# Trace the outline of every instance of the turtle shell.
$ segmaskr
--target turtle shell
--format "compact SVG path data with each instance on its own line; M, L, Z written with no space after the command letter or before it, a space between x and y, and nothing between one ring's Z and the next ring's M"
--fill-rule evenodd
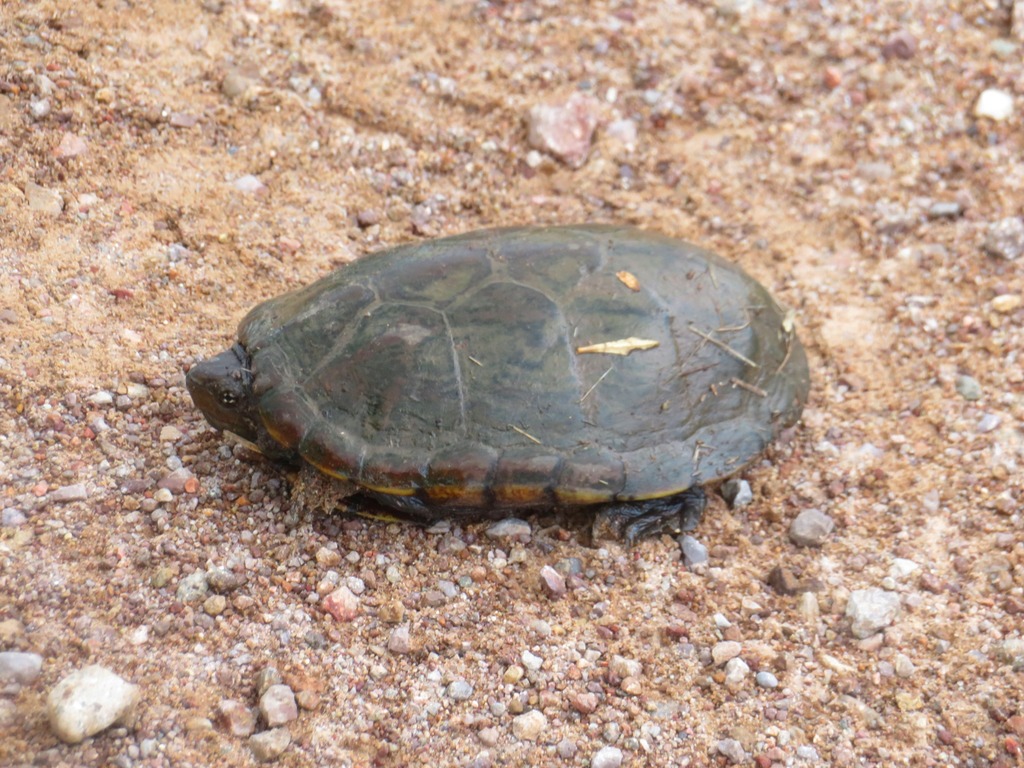
M250 356L254 399L268 435L319 469L371 492L422 508L494 510L661 498L734 473L755 458L780 429L798 419L809 390L806 356L781 308L763 287L735 265L699 247L653 233L625 227L571 226L494 229L393 248L364 257L311 285L260 304L240 323L239 340ZM587 351L588 346L624 341L630 355ZM635 340L658 344L642 350Z

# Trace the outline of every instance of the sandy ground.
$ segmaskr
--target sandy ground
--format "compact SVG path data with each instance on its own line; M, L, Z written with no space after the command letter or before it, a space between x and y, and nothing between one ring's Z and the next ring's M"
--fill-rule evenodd
M993 239L997 222L1024 214L1024 72L1007 2L874 1L373 2L369 0L41 1L0 5L0 623L0 650L41 654L39 677L0 688L0 761L3 765L240 766L255 761L247 736L230 734L217 712L230 699L253 709L270 666L301 699L279 765L618 765L653 765L1020 765L1024 731L1024 537L1021 518L1024 256L1024 236ZM732 511L717 497L696 536L711 550L709 564L688 571L673 539L649 539L633 549L584 547L577 529L531 518L531 535L492 541L484 524L426 529L322 514L293 502L294 478L209 430L184 391L183 371L232 342L235 324L252 305L378 247L487 226L581 221L632 223L692 240L739 262L793 309L811 360L813 391L801 424L744 476L755 490L752 504ZM47 726L46 695L61 678L88 664L100 664L141 687L134 718L77 745L64 745ZM563 102L581 92L598 127L580 167L528 145L526 116L535 104ZM899 596L900 614L880 633L858 640L845 613L851 593L874 586ZM798 547L788 538L791 520L813 507L837 524L821 548ZM538 583L542 566L582 567L562 599L549 599ZM1016 103L1008 120L974 116L984 90L997 89ZM765 579L779 565L812 592L785 595ZM344 585L357 615L333 618L324 599ZM748 670L719 663L732 640ZM210 594L187 594L207 571Z

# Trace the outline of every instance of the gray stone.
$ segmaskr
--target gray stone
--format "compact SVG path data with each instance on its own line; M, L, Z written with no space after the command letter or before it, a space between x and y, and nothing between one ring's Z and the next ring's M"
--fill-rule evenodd
M899 614L900 602L898 595L878 588L869 588L852 592L846 607L846 616L852 620L851 630L855 637L862 639L869 637L891 624Z
M746 752L739 741L735 739L722 739L717 743L716 748L717 752L725 757L733 764L741 764L745 762L747 758Z
M6 507L0 513L0 526L5 527L17 527L22 525L28 520L22 511L12 507Z
M739 509L748 505L753 501L753 495L749 483L742 479L734 478L725 482L721 487L721 494L728 504L733 509Z
M776 676L770 672L763 670L758 672L755 678L757 685L763 688L772 689L776 688L779 684Z
M966 400L971 401L978 401L982 396L983 392L980 384L974 377L967 375L958 375L955 382L956 391Z
M209 587L207 573L203 570L197 570L182 579L179 583L176 592L176 596L177 600L183 603L193 603L205 599L209 591Z
M449 684L446 691L448 697L456 701L464 701L469 699L473 693L473 686L465 680L457 680Z
M691 535L683 535L679 540L684 563L688 568L698 565L708 563L709 555L707 547Z
M287 728L280 727L253 735L249 739L249 747L256 760L260 762L271 762L276 760L289 746L291 739L290 733Z
M797 758L806 762L818 762L820 758L815 748L810 745L802 745L796 748L796 754Z
M130 719L139 697L139 687L127 682L114 673L98 665L91 665L72 673L59 682L47 696L47 706L51 730L66 743L75 744L117 723Z
M799 546L812 547L821 546L834 529L834 522L830 516L815 508L810 508L800 513L792 522L789 533L790 539Z
M21 685L29 685L37 679L40 673L43 659L39 654L25 652L8 651L0 653L0 683L15 683Z

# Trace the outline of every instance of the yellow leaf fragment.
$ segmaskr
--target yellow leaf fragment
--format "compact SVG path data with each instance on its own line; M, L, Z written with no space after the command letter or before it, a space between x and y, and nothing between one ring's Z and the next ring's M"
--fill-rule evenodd
M624 356L638 350L647 350L659 346L659 341L632 337L579 347L575 350L579 354L611 354Z
M640 291L640 283L636 276L626 270L616 272L616 278L632 291Z

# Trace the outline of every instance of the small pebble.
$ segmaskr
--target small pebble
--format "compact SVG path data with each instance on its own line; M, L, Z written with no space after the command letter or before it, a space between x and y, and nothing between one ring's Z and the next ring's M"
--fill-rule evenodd
M521 740L530 741L536 741L547 726L547 718L538 710L532 710L514 718L512 722L512 730L515 737Z
M965 400L972 401L978 401L982 396L982 388L978 381L974 378L968 375L957 375L955 383L956 390Z
M473 693L473 687L467 682L463 680L458 680L449 684L446 691L448 697L456 701L464 701L469 699Z
M298 717L298 710L293 691L289 686L282 684L276 684L268 687L260 697L259 706L260 714L264 722L271 728L283 725L294 720Z
M28 520L22 511L12 507L6 507L0 513L0 527L17 527L22 525Z
M570 697L570 702L573 708L582 714L591 714L596 710L599 703L597 695L591 692L580 693Z
M742 650L742 646L739 642L733 641L723 641L716 644L712 649L711 653L713 662L717 666L721 666L732 659L738 657Z
M834 522L830 516L815 508L811 508L803 511L795 518L790 527L789 536L792 541L799 546L812 547L818 547L822 545L834 529Z
M896 675L902 678L908 678L912 676L916 670L915 666L909 658L905 654L899 653L895 656L893 664Z
M0 683L15 683L19 685L28 685L34 682L39 676L42 666L43 659L41 655L28 652L5 651L0 653Z
M254 175L249 174L238 178L232 184L236 190L246 194L259 194L265 191L266 187L260 179Z
M745 681L750 671L749 666L740 658L736 657L729 660L725 665L725 684L727 688L734 689L740 687Z
M495 539L504 539L508 538L529 536L531 533L531 528L528 522L517 518L507 518L498 522L486 529L485 534L488 538Z
M139 688L99 665L90 665L65 677L52 689L47 698L47 707L51 729L60 739L70 744L75 744L129 717L139 699Z
M249 747L256 760L260 762L271 762L277 759L287 748L291 741L291 735L287 728L281 727L255 734L249 738Z
M951 219L960 217L963 213L963 208L961 204L954 201L948 202L937 202L932 204L929 208L927 214L930 219Z
M407 654L411 651L410 638L410 629L408 624L403 624L393 629L389 635L388 646L389 651L396 654Z
M174 442L182 438L183 434L179 429L172 425L165 425L160 429L159 440L162 442Z
M887 60L896 59L908 60L914 57L917 47L917 40L911 33L904 31L900 31L895 34L886 41L882 48L882 52L883 58Z
M216 711L216 722L228 733L237 737L246 737L251 735L255 730L257 720L254 712L242 702L227 699L219 702Z
M791 570L782 566L775 566L768 575L766 580L769 586L780 594L789 595L797 594L801 589L802 583Z
M754 0L715 0L715 9L718 14L727 18L733 18L742 16L747 14L754 8Z
M991 302L992 309L997 313L1008 314L1015 312L1024 302L1024 297L1018 294L1002 294L993 298Z
M221 90L223 94L232 99L242 95L252 86L252 81L244 75L237 71L232 71L226 74L221 84Z
M744 763L747 759L747 755L740 742L735 739L722 739L717 743L716 748L717 752L725 757L732 763L738 765Z
M219 616L227 609L227 598L222 595L216 594L210 596L204 601L203 606L204 613L210 616Z
M1005 121L1013 115L1014 109L1013 98L1011 94L1003 90L991 88L983 91L979 96L974 109L974 116L981 118L986 118L996 121Z
M528 142L530 146L554 156L574 168L579 168L586 161L590 148L593 134L597 126L599 105L594 98L576 91L566 101L559 103L534 105L527 114Z
M183 578L179 583L176 592L176 597L178 601L186 604L193 603L205 598L209 592L209 586L206 572L202 570L198 570Z
M81 483L59 487L50 494L49 500L56 503L66 503L70 502L83 501L88 498L88 493L85 485Z
M557 571L549 565L544 565L540 571L540 583L546 595L552 599L557 599L563 597L566 593L566 583L564 577Z
M316 711L320 706L321 702L321 698L320 694L312 690L302 690L295 693L296 702L300 709L307 711Z
M609 671L614 675L620 679L628 677L637 677L641 675L643 670L642 664L638 661L617 654L613 655L609 663Z
M575 757L578 749L575 743L567 738L563 738L556 747L556 750L560 758L564 760L570 760Z
M604 746L594 754L590 764L592 768L620 768L623 758L623 752L619 749L613 746Z
M1008 217L989 224L986 232L986 236L983 246L984 251L990 255L1008 260L1014 260L1024 254L1024 217Z
M500 736L500 731L494 727L487 727L478 732L477 736L481 743L486 747L494 747L498 743Z
M86 142L74 133L64 133L62 138L58 146L54 151L54 156L59 159L62 158L73 158L85 154L88 148Z
M796 748L796 755L798 759L809 762L818 762L820 758L815 748L810 745L803 745Z
M342 586L325 597L321 604L324 610L332 616L337 622L348 622L353 620L359 612L359 598L346 586Z
M29 111L33 118L37 120L40 120L46 117L51 113L52 109L51 101L47 98L36 100L29 101Z
M778 685L778 680L776 676L770 672L763 670L758 672L754 679L757 685L763 688L772 689L776 688Z
M851 630L855 637L862 639L869 637L892 623L899 614L900 602L898 594L877 588L856 590L851 593L846 610L846 616L852 620Z
M57 217L64 209L64 200L58 192L42 187L32 182L26 182L25 189L25 195L30 210Z
M733 509L740 509L750 504L753 500L753 495L749 483L742 479L734 478L725 482L721 487L721 494L728 504Z
M903 579L919 569L920 566L915 562L911 560L903 558L895 558L890 568L890 576L896 579Z
M690 534L679 537L679 541L684 563L688 568L707 563L709 558L708 548Z
M537 656L528 650L525 650L521 655L521 660L525 668L531 671L539 671L543 664L543 658Z

